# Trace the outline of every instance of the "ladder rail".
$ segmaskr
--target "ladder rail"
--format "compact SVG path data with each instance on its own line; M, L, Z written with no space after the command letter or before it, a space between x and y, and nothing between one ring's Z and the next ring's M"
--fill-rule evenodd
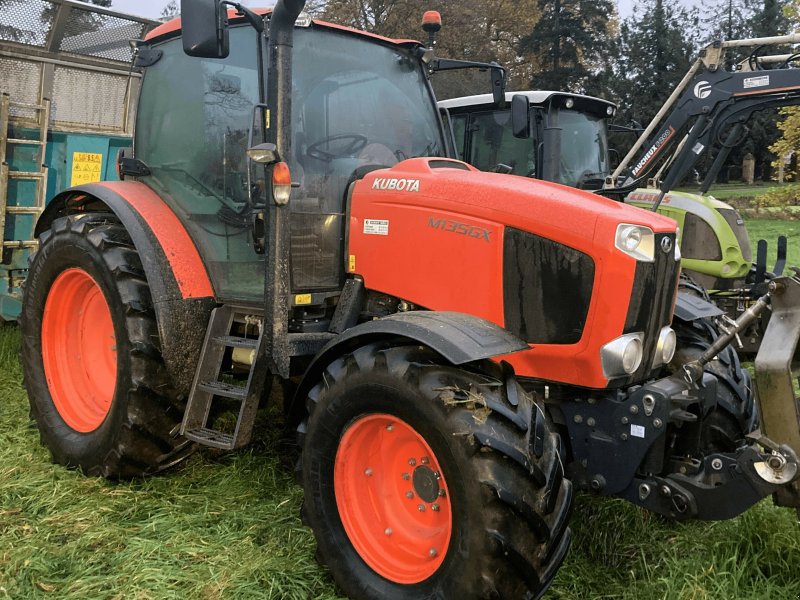
M51 101L45 97L41 104L12 102L9 94L5 93L0 96L0 233L2 237L0 248L14 250L35 249L39 244L33 239L33 229L38 218L45 209L48 171L45 161L51 108ZM10 113L12 108L33 111L37 116L35 121L39 139L28 139L11 136L10 127L15 120ZM12 171L8 161L8 145L37 146L34 161L38 167L38 171ZM9 215L27 215L34 215L30 233L17 233L23 239L6 239L5 230ZM9 185L12 180L31 180L35 182L32 202L21 203L21 198L14 198L14 204L9 204ZM3 252L2 265L11 265L14 259ZM28 119L20 119L26 123Z

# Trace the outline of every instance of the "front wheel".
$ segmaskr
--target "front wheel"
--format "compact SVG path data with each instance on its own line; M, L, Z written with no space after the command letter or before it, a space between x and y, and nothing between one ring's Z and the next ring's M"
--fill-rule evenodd
M468 371L441 364L438 355L418 347L384 347L373 344L329 364L320 383L309 393L309 415L303 452L304 516L315 532L319 557L348 596L359 599L480 598L537 598L547 589L570 544L569 518L572 486L563 476L559 437L552 430L541 408L513 381L492 364L487 372Z

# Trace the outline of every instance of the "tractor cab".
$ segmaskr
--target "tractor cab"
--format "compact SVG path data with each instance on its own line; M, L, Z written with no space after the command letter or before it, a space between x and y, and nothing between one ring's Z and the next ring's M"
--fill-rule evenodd
M415 51L420 45L414 42L397 43L337 26L308 20L294 31L294 62L304 66L296 71L291 88L290 152L283 157L291 178L291 292L325 296L341 290L344 276L341 245L345 235L345 193L357 170L384 168L415 156L443 156L443 138L433 95ZM267 191L263 166L245 159L248 146L262 140L256 31L242 18L232 18L229 33L229 56L225 59L186 56L175 24L168 24L153 32L139 48L139 63L145 65L136 132L136 159L150 171L149 182L175 211L184 215L190 233L204 257L216 294L227 300L263 300L264 290L264 254L254 253L253 215L265 204ZM203 102L187 102L188 98L201 98Z
M500 109L492 103L492 96L485 94L440 101L439 107L448 112L451 120L457 156L482 170L509 169L513 174L541 179L584 189L596 189L601 187L605 177L610 171L607 120L616 113L616 105L602 99L571 93L547 91L527 91L523 92L506 92L506 106ZM514 97L520 98L517 102L525 105L523 110L513 114Z

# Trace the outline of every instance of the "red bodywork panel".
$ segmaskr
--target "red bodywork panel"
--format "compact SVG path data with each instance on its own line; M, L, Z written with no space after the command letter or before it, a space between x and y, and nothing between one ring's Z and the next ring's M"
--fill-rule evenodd
M435 168L448 163L443 159L409 159L390 169L376 170L357 183L352 194L348 242L350 271L363 276L366 288L396 296L428 309L465 312L505 326L503 290L504 229L509 226L559 242L591 256L595 263L595 279L583 337L575 344L538 344L525 351L505 357L515 368L518 375L601 389L609 383L600 366L600 347L623 334L637 261L613 247L617 227L621 222L650 227L654 232L676 232L676 223L668 218L586 192L522 177L481 172L463 163L448 161L458 168Z
M167 258L181 294L184 299L209 297L215 295L204 264L195 246L178 217L155 192L141 182L129 181L96 183L122 196L147 224L160 244Z
M316 25L360 35L392 44L405 46L409 45L416 46L421 45L419 41L407 39L397 39L389 38L365 31L329 22L314 19L313 22ZM181 28L181 19L177 17L155 28L146 35L144 39L148 42L180 32ZM244 17L237 17L237 9L229 8L227 12L229 21L243 21ZM272 12L272 8L251 8L252 11L260 15L266 15Z

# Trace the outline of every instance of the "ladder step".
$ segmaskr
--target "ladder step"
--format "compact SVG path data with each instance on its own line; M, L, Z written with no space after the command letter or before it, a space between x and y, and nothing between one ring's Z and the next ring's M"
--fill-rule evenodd
M208 393L215 395L242 401L246 400L247 394L246 388L223 382L216 381L214 382L202 382L198 384L198 388Z
M237 348L257 349L258 345L258 339L245 338L234 336L219 336L214 338L214 341L223 346Z
M36 145L40 146L44 145L44 142L40 140L16 139L10 138L6 140L8 144L29 145Z
M9 102L9 106L12 108L21 108L35 110L45 110L45 106L37 104L24 103L14 102Z
M36 240L8 240L2 242L2 247L7 248L14 248L23 249L29 247L33 248L37 248L40 243Z
M234 448L234 435L228 434L202 427L185 431L183 435L188 439L209 446L221 449L230 450Z
M9 214L39 214L43 212L43 208L37 207L15 206L7 206L5 211Z
M31 172L13 171L9 171L8 176L11 179L32 179L30 180L45 179L45 174L41 172Z

